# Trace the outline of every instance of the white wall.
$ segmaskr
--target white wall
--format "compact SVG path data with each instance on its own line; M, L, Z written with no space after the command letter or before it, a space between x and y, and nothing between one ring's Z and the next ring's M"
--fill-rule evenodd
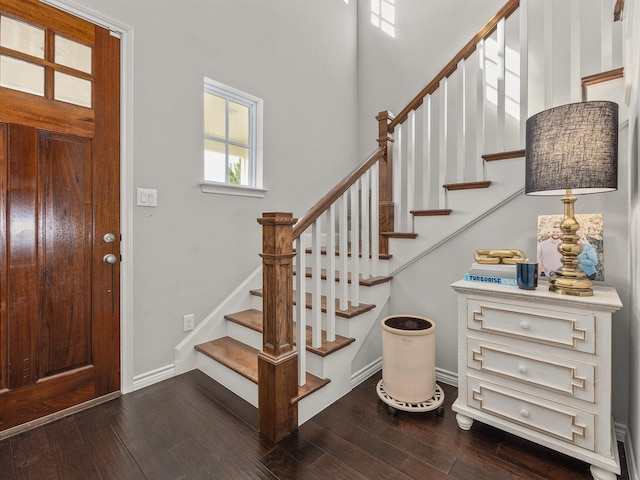
M158 189L158 208L128 206L133 212L133 259L133 291L133 331L133 376L173 364L174 348L184 337L182 316L194 312L197 324L260 264L261 230L256 220L265 211L290 211L299 216L356 165L356 54L356 7L341 0L238 0L142 1L120 0L76 0L79 6L131 27L133 31L132 153L133 186ZM203 175L203 80L205 76L264 99L264 184L268 192L264 199L205 194L198 187Z

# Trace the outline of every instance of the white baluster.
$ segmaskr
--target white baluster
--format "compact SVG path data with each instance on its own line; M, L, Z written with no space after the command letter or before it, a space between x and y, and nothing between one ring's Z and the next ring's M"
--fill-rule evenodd
M378 275L379 257L379 162L376 162L370 170L371 180L371 261L371 275L374 277Z
M433 191L432 184L432 155L433 141L432 134L433 128L432 101L432 97L430 94L425 97L422 110L423 116L423 128L424 132L423 145L423 166L422 209L430 209L432 204L431 197Z
M298 385L304 385L306 382L306 350L305 346L306 338L306 316L305 293L306 263L306 252L302 234L296 240L296 303L295 307L296 317L296 341L298 356Z
M370 218L369 213L370 191L369 170L361 178L361 233L361 277L366 280L370 275L370 260L369 256L370 248ZM352 281L359 281L356 279L352 279Z
M461 60L458 64L456 72L458 83L458 93L456 96L458 100L458 105L456 119L457 127L454 132L456 136L457 168L457 182L465 182L466 158L466 110L467 106L466 85L467 76L465 60Z
M526 140L526 121L529 115L528 100L529 83L528 64L529 53L528 40L528 24L529 0L521 0L520 5L520 43L519 47L520 67L520 145L524 147Z
M603 0L601 3L602 14L601 12L601 71L604 72L611 70L613 67L613 16L614 6L610 0Z
M340 262L339 292L340 300L339 310L347 310L348 306L348 278L349 264L348 245L350 232L348 227L349 223L349 211L348 198L349 192L347 191L340 197L339 230L339 246L340 254L339 258Z
M409 232L413 232L413 219L410 211L415 209L415 190L416 168L416 118L415 110L411 110L408 115L407 124L407 155L406 182L405 193L406 191L405 207L403 210L405 227L402 231Z
M580 0L571 0L570 27L571 42L570 49L570 102L578 102L582 100L581 47L581 21Z
M478 169L482 162L481 153L476 151L477 145L476 115L477 103L477 77L480 73L477 63L477 56L478 54L477 49L464 61L464 136L465 174L465 179L474 180L478 180Z
M336 294L336 284L335 280L336 274L336 257L335 253L336 241L335 237L336 233L335 222L335 204L331 204L327 213L327 267L326 280L327 284L326 305L326 340L332 343L335 339L335 316Z
M478 56L478 74L476 78L476 110L475 114L476 122L476 151L480 157L484 153L485 139L485 120L486 116L485 107L486 88L485 47L485 41L481 40L478 44L476 51ZM484 162L479 158L477 164L476 178L484 181L486 176Z
M552 0L544 0L544 100L544 108L547 109L553 107L553 60L554 56L553 47L553 7Z
M441 94L440 99L439 123L440 127L439 136L439 160L438 177L440 186L446 184L448 175L447 171L448 165L448 119L448 79L444 78L440 83ZM446 193L444 189L440 187L439 208L446 208Z
M321 219L317 219L312 226L312 247L313 259L311 275L312 275L312 316L311 320L312 336L312 346L318 349L321 345L321 331L322 307L321 309L322 296L321 283L322 285L321 272L321 227L320 225ZM302 299L306 304L306 297Z
M483 61L484 81L484 150L482 153L489 153L497 151L497 139L498 117L497 113L498 109L498 51L497 30L483 43L484 55Z
M496 152L501 152L505 150L505 104L506 100L505 77L505 51L506 47L505 26L505 20L503 19L498 22L496 33L496 75L497 103L496 148Z
M350 189L351 195L351 260L350 265L351 281L351 285L349 298L351 301L352 306L359 306L359 269L360 235L360 209L358 205L358 193L360 181L358 179Z
M404 217L402 213L404 206L402 195L403 190L402 186L404 173L404 147L403 143L404 137L404 125L396 125L393 146L393 165L392 169L393 173L392 200L395 208L394 223L394 231L403 231L402 221Z

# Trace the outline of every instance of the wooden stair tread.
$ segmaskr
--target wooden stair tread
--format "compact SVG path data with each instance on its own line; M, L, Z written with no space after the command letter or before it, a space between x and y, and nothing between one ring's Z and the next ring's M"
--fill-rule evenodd
M196 350L202 353L233 370L254 383L258 384L258 355L259 351L249 346L230 337L223 337L201 344L195 346Z
M321 347L316 348L312 346L312 327L306 326L306 350L323 357L349 345L355 341L355 339L346 337L337 334L334 342L327 342L325 330L322 333L322 343ZM260 333L263 333L263 312L255 309L246 310L225 315L226 319L240 325L244 326ZM296 325L294 323L294 339Z
M261 333L263 332L263 312L256 309L250 309L242 311L228 314L224 318L232 322Z
M368 287L388 282L393 278L390 276L377 276L375 277L371 277L367 279L360 278L359 284L362 286L366 286ZM308 278L312 278L312 268L308 266L305 270L305 276ZM321 279L326 281L327 277L327 269L321 269ZM340 272L336 270L335 275L335 280L337 283L340 279ZM351 273L348 273L347 279L348 283L351 283ZM296 275L296 271L294 267L294 275Z
M429 210L411 210L410 213L414 216L446 216L451 214L453 210L449 209L433 209Z
M326 331L322 330L322 344L320 347L316 348L312 346L312 329L310 326L306 326L306 350L323 357L341 349L356 341L354 339L335 334L335 341L329 343L326 339ZM296 332L297 326L294 322L294 338L296 338Z
M316 376L307 372L306 375L306 383L302 386L298 386L298 392L297 396L290 400L292 405L298 402L307 396L323 387L332 381L329 379L323 379Z
M522 158L525 156L525 152L524 148L519 150L509 151L482 155L483 160L487 162L503 160L517 158Z
M471 182L451 184L446 184L442 187L449 191L456 190L476 189L481 188L487 188L491 185L491 181L479 181L475 182Z
M230 337L223 337L202 344L196 345L195 349L200 352L236 372L256 384L258 384L258 355L259 351L249 346ZM298 387L298 391L296 396L290 400L292 404L297 402L331 382L330 379L323 379L307 372L305 385Z
M416 233L404 232L381 232L381 235L390 238L409 239L413 239L417 238L418 235Z
M353 306L349 300L347 310L339 310L340 299L335 299L336 307L336 315L345 318L352 318L375 308L375 305L361 303L357 306ZM310 293L306 293L306 308L312 308L312 298ZM326 313L326 296L323 295L321 299L321 311ZM263 289L255 289L250 291L251 294L262 297L263 293ZM295 295L295 291L292 301L294 305L296 304Z

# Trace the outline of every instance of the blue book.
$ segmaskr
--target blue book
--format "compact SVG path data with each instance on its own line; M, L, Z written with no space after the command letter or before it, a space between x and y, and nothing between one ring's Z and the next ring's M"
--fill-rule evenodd
M517 281L515 278L495 276L485 275L479 275L467 273L464 276L464 280L478 282L502 285L517 286Z

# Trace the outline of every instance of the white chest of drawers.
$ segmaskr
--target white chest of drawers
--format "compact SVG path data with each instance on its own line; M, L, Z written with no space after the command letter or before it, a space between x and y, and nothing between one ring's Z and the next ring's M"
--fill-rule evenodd
M458 397L453 406L459 426L464 430L471 429L474 419L585 461L591 465L591 473L596 480L614 480L620 468L611 409L611 347L612 313L623 307L614 288L594 287L593 297L571 297L550 292L544 283L535 290L522 290L515 287L460 281L452 285L458 295Z

